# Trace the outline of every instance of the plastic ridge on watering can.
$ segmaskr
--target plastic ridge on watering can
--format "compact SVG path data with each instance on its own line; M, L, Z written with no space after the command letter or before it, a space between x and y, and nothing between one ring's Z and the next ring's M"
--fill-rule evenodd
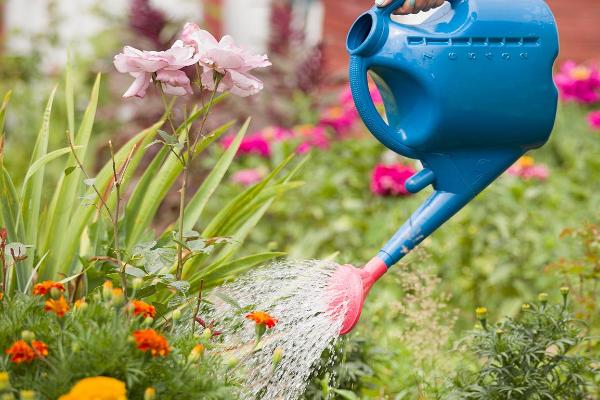
M384 8L374 7L359 17L350 29L347 39L347 49L350 55L349 77L354 103L366 126L379 141L398 154L421 161L423 168L406 182L406 190L415 193L432 184L434 192L413 214L367 266L361 270L344 266L334 277L333 283L350 282L344 295L350 305L341 333L348 333L358 320L364 299L374 281L467 204L527 151L541 146L548 140L555 121L558 94L552 78L552 67L558 53L558 35L555 20L545 0L454 0L445 5L444 16L426 19L420 26L403 24L392 19L391 12L404 4L404 0L396 0ZM381 117L371 99L368 80L369 72L383 99L387 122ZM340 303L341 294L335 300Z

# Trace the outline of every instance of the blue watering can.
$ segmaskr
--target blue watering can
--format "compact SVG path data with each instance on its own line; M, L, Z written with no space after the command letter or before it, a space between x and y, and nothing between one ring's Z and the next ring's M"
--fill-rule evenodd
M350 55L350 83L356 107L366 126L379 141L398 154L421 161L423 169L408 180L405 186L409 192L416 193L432 184L434 192L398 231L373 260L360 270L345 265L334 276L335 286L344 288L334 301L334 305L349 303L341 333L348 333L358 321L364 300L374 282L392 266L467 204L527 151L541 146L548 140L554 124L557 106L557 91L552 79L552 67L558 53L558 37L555 19L544 0L453 0L421 25L407 25L393 20L392 11L402 6L405 0L396 0L384 8L373 7L355 21L348 34L347 49ZM369 71L383 99L387 118L387 124L372 103L367 77Z

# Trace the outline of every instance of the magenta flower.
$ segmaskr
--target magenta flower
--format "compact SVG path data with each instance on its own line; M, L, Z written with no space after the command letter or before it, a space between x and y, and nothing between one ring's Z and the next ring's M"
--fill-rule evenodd
M270 142L279 142L284 141L293 137L294 136L294 132L288 129L278 126L271 126L263 129L257 133Z
M577 65L574 61L567 61L561 68L560 72L555 75L554 79L559 91L561 98L566 101L572 101L585 104L592 104L600 101L600 72L596 66Z
M254 133L245 137L242 141L238 150L237 154L242 155L246 154L248 155L252 154L260 156L267 158L270 157L271 152L270 143L262 134L258 133ZM234 140L234 136L231 135L226 137L222 140L222 144L224 148L228 148Z
M182 41L176 41L171 48L165 51L142 51L129 46L124 47L123 52L114 57L114 64L117 70L122 73L128 73L135 78L134 82L122 96L126 98L135 96L144 97L154 75L155 79L161 82L164 91L168 94L180 96L193 92L189 79L181 69L198 62L198 58L193 47L184 45Z
M592 129L595 129L600 130L600 111L594 111L590 112L587 116L587 120L589 125Z
M535 164L533 157L529 156L523 156L512 166L507 170L508 174L514 176L519 177L525 180L535 180L542 181L546 180L549 176L549 171L547 167L543 165L539 164Z
M235 172L231 178L232 182L245 186L250 186L259 182L263 179L264 175L263 171L259 169L246 169Z
M271 65L266 55L255 55L248 52L236 45L234 39L227 34L218 42L212 34L199 28L197 25L188 23L184 27L181 37L185 44L195 47L198 53L200 63L203 68L201 79L203 87L209 90L215 90L216 73L222 75L217 89L218 92L229 91L233 94L244 97L258 93L263 87L263 82L250 73L255 68L267 67Z
M358 117L358 113L354 107L341 107L337 106L335 107L331 107L327 109L322 113L319 125L331 127L338 135L343 135L352 128Z
M416 173L416 170L410 166L399 164L386 165L378 164L372 172L370 189L375 195L387 197L390 196L405 196L410 194L406 189L405 184L408 179Z
M324 150L329 148L330 142L325 127L321 126L305 125L301 125L294 128L295 135L302 141L296 149L296 154L303 154L314 148L316 148Z

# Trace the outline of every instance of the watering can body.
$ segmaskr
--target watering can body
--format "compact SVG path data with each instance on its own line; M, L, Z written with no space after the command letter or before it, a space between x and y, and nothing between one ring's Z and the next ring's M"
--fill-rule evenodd
M404 0L397 0L385 8L373 8L358 18L348 34L347 47L350 57L350 83L356 107L369 130L387 147L404 156L420 160L424 168L405 183L413 194L432 184L435 192L409 219L377 255L389 267L399 260L476 196L528 150L542 146L548 140L554 124L558 94L552 79L552 67L558 53L558 35L554 18L544 0L454 0L446 14L421 25L405 25L392 20L391 11L403 4ZM370 72L383 98L388 123L381 118L371 99L367 77Z

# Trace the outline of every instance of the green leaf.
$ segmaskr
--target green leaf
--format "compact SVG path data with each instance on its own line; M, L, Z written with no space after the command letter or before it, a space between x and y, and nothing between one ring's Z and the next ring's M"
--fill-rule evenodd
M50 121L52 108L55 95L57 90L57 86L55 86L50 95L43 116L42 125L38 134L31 159L29 168L22 187L21 198L22 201L20 213L18 219L22 217L25 225L25 242L37 247L40 206L43 188L45 164L64 153L56 155L52 153L47 154L48 144L50 132ZM30 256L17 270L17 285L22 291L27 284L27 280L31 273L33 268L34 256Z
M349 390L331 388L331 392L332 391L342 397L343 399L348 400L360 400L359 396L357 395L353 392Z
M61 237L63 242L61 249L60 259L69 260L73 260L76 256L82 234L96 212L96 208L91 206L86 206L79 204L76 208L67 232L63 232ZM115 161L117 166L121 166L125 161L135 146L135 151L129 165L130 174L125 175L123 182L125 185L129 180L128 176L133 173L139 164L144 154L143 147L155 137L157 131L164 122L164 118L152 126L142 131L128 141L115 155ZM96 176L97 186L101 192L105 192L112 184L112 160L108 160ZM88 189L87 194L93 193L92 189Z
M19 212L20 206L19 198L17 192L10 175L3 165L2 167L2 173L0 177L0 213L2 213L2 218L10 240L15 241L23 240L24 236L24 228L21 220L17 225L17 217Z
M24 178L23 185L25 187L29 179L47 164L71 152L71 149L68 147L63 147L65 148L58 149L46 154L41 158L37 160L32 164L30 166ZM77 167L70 167L69 170L71 171ZM79 148L82 146L75 146L75 148ZM65 175L67 172L65 169Z
M48 260L40 269L41 279L48 279L55 276L58 271L62 271L71 264L69 260L59 258L64 251L65 241L55 239L64 237L65 232L67 232L77 198L77 192L81 186L81 171L77 170L67 176L63 176L57 188L55 196L52 202L52 207L48 215L46 241L44 248L40 249L41 252L49 250ZM80 161L84 163L88 144L92 131L98 100L100 81L100 74L98 74L92 89L89 101L73 144L79 146L79 151L75 150ZM66 168L76 163L72 154L66 164Z
M4 132L5 118L6 112L12 93L12 91L8 90L10 91L6 92L3 98L2 104L0 106L0 136L3 136Z
M185 210L184 227L184 231L193 229L200 219L201 215L209 200L218 187L230 166L248 129L250 120L248 118L227 150L225 151L189 202ZM214 141L218 137L232 124L228 123L221 127L213 134L213 138L210 142Z
M204 282L203 287L207 289L222 284L230 277L240 276L239 275L258 265L275 258L281 257L287 254L283 252L265 252L242 257L227 263L218 263L202 270L191 279L192 288L196 290L196 284L201 280Z

